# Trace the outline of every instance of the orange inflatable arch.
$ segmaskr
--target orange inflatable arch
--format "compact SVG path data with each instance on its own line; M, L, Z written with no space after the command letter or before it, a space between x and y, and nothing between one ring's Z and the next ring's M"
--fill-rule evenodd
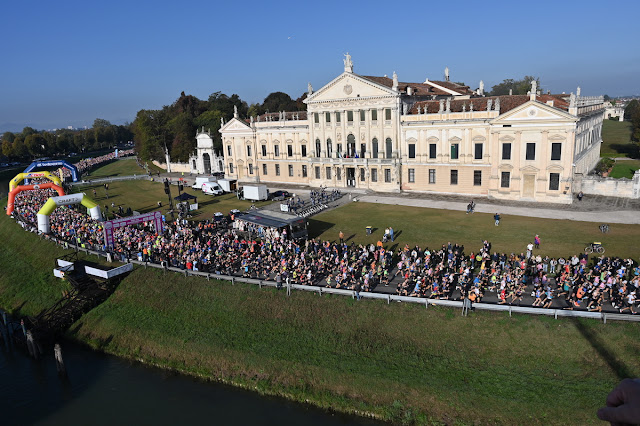
M15 208L15 196L22 191L40 189L53 189L57 191L60 197L61 196L65 195L64 190L59 186L52 182L46 182L48 183L29 185L23 185L17 186L10 191L8 199L7 211L7 215L11 215Z

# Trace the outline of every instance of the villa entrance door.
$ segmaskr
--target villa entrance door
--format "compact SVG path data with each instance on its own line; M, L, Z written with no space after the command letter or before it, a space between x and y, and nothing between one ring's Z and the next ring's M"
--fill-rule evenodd
M355 173L355 168L347 168L346 178L347 186L350 187L354 187L356 186Z
M208 153L204 153L203 155L204 173L208 175L211 174L211 165L210 156Z

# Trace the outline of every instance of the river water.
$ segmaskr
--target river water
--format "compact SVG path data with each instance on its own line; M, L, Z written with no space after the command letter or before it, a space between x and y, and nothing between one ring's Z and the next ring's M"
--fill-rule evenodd
M7 347L0 338L0 424L4 426L13 425L197 425L311 425L380 424L367 419L336 414L277 398L264 397L252 392L241 390L228 386L201 381L95 352L71 343L63 343L63 355L68 374L66 379L58 376L52 351L40 360L32 360L19 350Z

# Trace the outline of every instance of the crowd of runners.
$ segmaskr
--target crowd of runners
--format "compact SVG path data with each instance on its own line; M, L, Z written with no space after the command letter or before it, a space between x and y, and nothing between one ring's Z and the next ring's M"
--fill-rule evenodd
M394 245L392 249L381 241L365 245L335 241L307 240L295 241L278 232L263 232L259 241L242 238L243 232L231 222L228 226L212 221L195 222L180 220L165 224L164 232L158 233L150 223L114 230L115 247L105 248L101 223L91 219L81 207L59 207L50 216L51 236L68 243L99 251L109 251L119 260L135 259L190 270L271 280L354 290L357 294L390 286L398 294L407 296L459 300L466 298L478 303L489 298L491 302L551 308L582 309L601 312L609 302L614 310L635 314L638 310L640 269L634 260L611 257L588 257L585 253L565 258L541 257L528 247L526 254L491 253L491 244L485 241L479 251L466 254L463 246L447 243L435 249ZM20 192L16 198L16 216L26 228L37 229L37 213L48 197L56 194L51 189Z

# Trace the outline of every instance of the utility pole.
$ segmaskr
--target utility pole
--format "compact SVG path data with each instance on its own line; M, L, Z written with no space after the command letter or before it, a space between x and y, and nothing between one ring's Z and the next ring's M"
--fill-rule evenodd
M170 184L168 178L165 178L164 182L164 186L165 192L168 196L170 210L172 221L174 220L173 204L172 199L170 187Z

